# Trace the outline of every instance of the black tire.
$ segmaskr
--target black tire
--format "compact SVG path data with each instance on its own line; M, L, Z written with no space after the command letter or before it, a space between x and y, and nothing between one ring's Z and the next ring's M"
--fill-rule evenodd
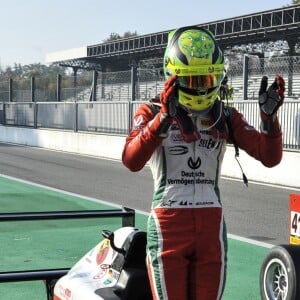
M260 288L261 298L264 300L295 300L300 299L300 246L294 245L280 245L274 247L269 251L262 264L260 275Z

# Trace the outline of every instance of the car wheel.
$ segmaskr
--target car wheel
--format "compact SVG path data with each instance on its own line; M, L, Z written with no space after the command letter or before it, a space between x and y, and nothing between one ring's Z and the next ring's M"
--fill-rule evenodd
M260 286L261 298L264 300L291 300L300 299L300 291L299 293L300 286L299 281L300 277L300 246L294 245L280 245L274 247L269 251L262 264L260 275Z

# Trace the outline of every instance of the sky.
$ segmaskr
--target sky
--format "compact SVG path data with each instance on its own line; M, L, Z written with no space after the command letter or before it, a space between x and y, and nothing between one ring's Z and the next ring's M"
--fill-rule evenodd
M215 0L211 1L193 0L183 1L151 0L145 1L139 0L115 0L109 1L95 0L0 0L1 13L0 18L0 66L3 70L8 66L13 67L15 63L24 65L37 63L46 64L46 54L76 48L99 44L109 37L111 33L117 33L122 36L126 32L136 32L140 35L154 33L184 26L194 25L226 19L283 7L291 4L292 0L253 0L249 1L241 0Z

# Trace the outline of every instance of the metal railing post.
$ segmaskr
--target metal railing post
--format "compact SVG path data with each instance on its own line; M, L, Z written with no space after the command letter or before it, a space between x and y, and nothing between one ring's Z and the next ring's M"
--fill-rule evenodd
M6 125L6 103L4 102L2 103L3 113L2 117L3 119L2 118L3 125Z
M9 80L9 100L8 98L9 102L12 102L13 96L13 80L11 77Z
M57 76L57 84L56 89L57 93L56 98L57 102L60 102L61 100L61 81L62 77L59 73Z
M249 73L248 75L249 69L249 57L246 53L244 56L243 74L243 94L244 100L248 100L248 81Z
M35 78L33 75L31 78L31 101L34 102L35 102Z
M33 105L34 105L34 127L36 130L38 122L38 120L37 122L38 114L38 105L35 101Z
M74 104L75 108L74 106L74 132L78 132L78 104L75 100Z
M92 97L92 101L97 101L97 86L98 76L98 72L95 70L94 69L93 76L93 84Z
M132 95L132 99L130 100L135 101L136 99L136 92L137 76L137 67L134 61L131 66L131 79Z

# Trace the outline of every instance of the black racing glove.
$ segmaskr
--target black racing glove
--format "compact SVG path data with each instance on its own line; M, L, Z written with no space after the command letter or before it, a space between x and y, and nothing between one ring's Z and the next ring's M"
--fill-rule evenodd
M262 113L266 115L267 116L271 116L275 114L280 106L283 104L284 98L285 86L285 82L283 78L279 75L276 75L275 78L274 82L272 83L268 89L267 90L268 82L268 77L264 76L262 77L261 84L259 92L259 105Z
M273 83L268 88L268 77L264 76L261 81L261 84L259 92L259 104L261 113L260 113L262 121L261 124L261 131L267 134L277 134L280 130L280 125L279 125L276 112L283 103L284 99L285 85L284 79L280 75L276 75Z

